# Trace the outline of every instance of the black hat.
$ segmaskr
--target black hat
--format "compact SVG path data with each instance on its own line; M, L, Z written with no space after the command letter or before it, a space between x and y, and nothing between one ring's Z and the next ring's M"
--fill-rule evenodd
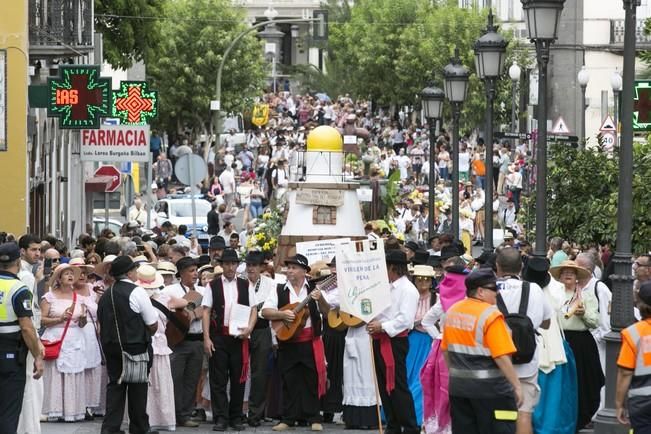
M398 264L405 265L408 263L406 255L403 251L399 250L389 250L386 254L385 259L387 264Z
M220 258L217 258L218 262L225 263L223 262L239 263L240 261L237 251L231 248L226 248L223 252Z
M335 267L336 265L336 256L333 256L329 263L327 264L326 265L330 267Z
M177 272L177 277L179 276L182 271L193 266L197 266L197 262L194 258L187 256L181 258L176 262Z
M295 254L297 255L289 257L284 261L285 265L291 264L295 264L300 266L304 268L309 273L311 269L308 264L308 260L305 256L300 254Z
M247 254L245 258L245 261L247 265L260 265L264 262L265 258L264 252L252 250L247 253Z
M140 265L134 262L130 256L126 256L118 256L111 264L109 274L114 277L116 277L127 274L130 271L138 267Z
M220 236L213 236L210 240L209 245L209 249L212 250L217 250L222 249L222 250L226 248L226 244L224 238Z
M489 285L497 290L496 284L497 280L495 273L491 270L487 268L481 268L470 273L465 279L465 283L467 290L473 290L479 287L485 287Z
M412 260L412 261L414 265L426 265L430 255L428 254L430 253L425 250L419 249L415 251L415 254Z
M551 276L549 272L550 264L546 258L536 257L529 257L522 271L522 279L526 281L532 282L537 284L543 288L547 286L551 280Z
M638 295L641 301L648 305L651 305L651 282L647 281L641 285L639 290Z
M0 245L0 263L8 263L16 261L20 256L20 249L18 245L13 242L8 242Z
M210 261L210 256L206 254L201 254L203 255L200 255L197 261L197 266L200 267L205 265L210 264L211 260Z
M405 248L407 248L415 252L418 250L419 250L419 244L413 241L409 241L405 244Z
M437 255L429 255L429 257L426 263L426 265L432 266L433 268L437 268L441 267L441 257Z
M432 241L432 240L437 239L441 236L437 233L429 237L428 238L428 245L430 245Z
M441 257L441 261L444 261L453 257L460 256L459 252L456 246L454 245L448 245L450 246L446 246L442 247L440 257Z

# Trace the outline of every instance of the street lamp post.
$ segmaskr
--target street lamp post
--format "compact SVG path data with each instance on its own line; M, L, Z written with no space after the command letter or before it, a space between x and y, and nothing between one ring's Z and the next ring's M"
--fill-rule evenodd
M534 255L542 258L546 257L547 186L547 69L550 56L550 45L557 39L558 25L565 0L521 0L526 17L529 38L536 46L537 59L539 72L538 105L538 139L536 151L536 168L537 172L536 199L536 227Z
M616 361L619 353L621 342L620 332L635 321L633 313L634 302L633 279L631 271L632 231L633 216L632 201L633 145L633 113L636 43L636 8L640 5L640 0L624 0L625 24L623 71L623 81L626 85L622 89L622 131L619 149L619 179L616 246L614 258L614 273L611 277L613 284L611 311L611 332L604 337L606 344L606 381L605 406L597 415L595 422L595 434L616 433L626 433L630 430L617 422L615 415L615 402L617 366Z
M459 163L459 122L461 107L466 98L468 88L469 72L467 68L462 65L459 56L458 47L455 51L455 55L444 69L444 82L445 96L452 105L453 123L453 159L452 182L452 232L455 238L459 238L459 173L458 169Z
M518 102L516 97L517 91L517 86L519 81L521 77L521 69L515 60L514 60L508 71L511 79L512 85L512 101L511 124L511 132L518 132L519 130L516 124L517 122L517 114Z
M581 69L577 75L577 80L580 86L582 95L581 108L581 132L580 141L586 143L586 128L585 124L586 120L585 111L587 107L586 102L586 91L590 76L584 64Z
M622 88L623 83L622 78L618 71L615 71L611 77L611 86L613 91L614 99L614 120L616 132L615 133L615 148L619 143L619 105L620 95Z
M493 118L495 94L495 84L502 74L504 66L506 49L508 42L497 32L498 28L493 24L493 15L491 10L488 16L488 23L485 33L475 42L475 57L476 71L480 79L484 80L487 100L486 109L486 121L485 140L486 144L485 157L485 202L484 206L485 218L484 244L483 251L487 253L493 253L493 212L492 208L493 198L493 180L492 176L493 168Z
M432 76L432 81L428 83L428 86L421 91L421 96L423 111L429 126L429 165L428 182L429 186L428 201L429 212L428 231L428 236L431 237L435 232L434 226L435 202L435 172L436 168L435 161L435 146L437 134L437 123L442 117L443 104L445 97L444 91L435 86Z

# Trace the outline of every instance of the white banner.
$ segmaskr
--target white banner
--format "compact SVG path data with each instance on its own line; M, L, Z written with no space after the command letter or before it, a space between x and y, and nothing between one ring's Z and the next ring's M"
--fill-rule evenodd
M150 126L105 125L101 125L100 129L85 129L81 130L81 138L80 157L82 161L121 162L119 161L132 162L148 162L150 151L149 145L150 133Z
M384 247L382 242L371 242L366 240L337 245L336 255L337 279L341 311L348 313L367 322L374 318L388 307L391 303L390 287L385 259Z
M328 262L336 255L336 246L343 243L349 243L351 238L340 238L338 239L333 239L313 241L301 242L296 243L296 253L304 255L308 259L308 263L312 264L318 261L324 260Z

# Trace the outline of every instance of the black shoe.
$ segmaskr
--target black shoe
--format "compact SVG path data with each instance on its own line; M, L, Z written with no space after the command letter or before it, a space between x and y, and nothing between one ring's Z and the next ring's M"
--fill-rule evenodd
M147 431L146 434L159 434L159 431L151 430L149 431Z
M324 412L323 415L323 422L329 424L333 423L334 419L334 413Z
M234 422L230 424L230 427L234 430L240 432L238 431L243 431L245 430L245 426L239 421L238 422Z
M247 422L250 427L257 427L261 426L261 422L259 420L251 418L249 418Z
M198 422L205 422L207 419L206 413L204 409L195 409L192 414L191 416L191 420Z
M218 431L222 432L227 430L227 423L224 421L219 421L213 426L212 430L214 431Z

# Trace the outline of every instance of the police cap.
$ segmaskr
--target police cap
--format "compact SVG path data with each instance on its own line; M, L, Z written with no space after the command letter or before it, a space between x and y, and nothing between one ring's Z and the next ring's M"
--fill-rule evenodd
M16 243L12 242L8 242L0 245L0 263L8 263L16 261L20 256L20 248Z
M497 291L496 283L497 281L496 276L492 270L488 268L481 268L470 273L465 279L465 283L467 290L471 291L476 289L480 287Z

